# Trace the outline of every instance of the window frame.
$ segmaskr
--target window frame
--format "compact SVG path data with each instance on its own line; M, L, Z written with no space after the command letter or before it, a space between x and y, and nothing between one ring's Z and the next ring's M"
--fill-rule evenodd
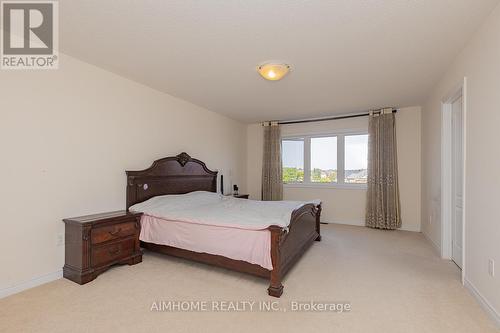
M293 182L287 183L283 182L283 186L287 188L321 188L344 189L367 189L367 184L345 183L345 136L360 135L368 135L368 130L344 130L331 132L310 134L298 134L281 136L280 144L284 140L304 140L304 182ZM324 137L337 137L337 182L323 183L311 181L311 138L321 138Z

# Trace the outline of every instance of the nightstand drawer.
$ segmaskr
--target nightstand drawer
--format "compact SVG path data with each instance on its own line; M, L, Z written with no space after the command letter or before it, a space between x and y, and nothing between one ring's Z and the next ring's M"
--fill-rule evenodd
M97 267L130 256L134 253L135 245L135 239L133 238L128 239L113 243L112 244L99 246L92 249L92 256L91 258L92 266Z
M124 223L93 229L91 233L92 244L102 243L106 242L120 238L131 236L137 233L136 222L127 222L129 223Z

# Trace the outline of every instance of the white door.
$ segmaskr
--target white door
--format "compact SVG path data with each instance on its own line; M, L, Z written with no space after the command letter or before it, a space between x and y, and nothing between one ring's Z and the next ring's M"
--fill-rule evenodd
M462 257L463 216L463 166L464 162L463 155L463 127L462 96L459 96L452 104L452 210L451 214L452 220L452 260L462 269Z

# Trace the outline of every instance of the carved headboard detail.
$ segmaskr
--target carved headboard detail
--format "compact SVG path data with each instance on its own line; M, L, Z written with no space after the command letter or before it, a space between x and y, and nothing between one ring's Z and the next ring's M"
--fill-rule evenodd
M209 170L206 166L204 162L190 157L187 153L184 152L176 156L164 158L154 161L150 168L139 171L126 171L127 177L127 184L126 205L127 209L134 204L142 202L152 197L161 195L172 194L182 194L194 191L205 191L216 192L217 186L217 172Z

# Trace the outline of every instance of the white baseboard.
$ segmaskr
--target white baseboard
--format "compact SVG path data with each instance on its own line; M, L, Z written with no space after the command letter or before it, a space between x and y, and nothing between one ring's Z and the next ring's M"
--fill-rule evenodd
M423 231L422 232L422 233L426 239L432 246L438 256L441 258L441 247L433 241L429 235Z
M365 221L363 220L347 220L349 221L344 220L340 221L336 220L332 221L322 221L322 223L335 224L348 225L361 226L365 226Z
M500 315L497 311L489 302L477 289L468 279L464 279L464 285L470 292L473 295L480 305L485 311L493 320L499 329L500 327Z
M24 282L4 289L0 289L0 299L20 292L46 283L54 281L63 277L63 273L62 269L55 272L40 276Z
M348 220L336 221L338 220L330 221L322 221L322 223L328 223L346 225L361 226L365 226L365 221L364 219L360 219L358 220ZM403 226L400 230L399 228L398 230L414 232L421 232L420 230L404 228L406 227Z

